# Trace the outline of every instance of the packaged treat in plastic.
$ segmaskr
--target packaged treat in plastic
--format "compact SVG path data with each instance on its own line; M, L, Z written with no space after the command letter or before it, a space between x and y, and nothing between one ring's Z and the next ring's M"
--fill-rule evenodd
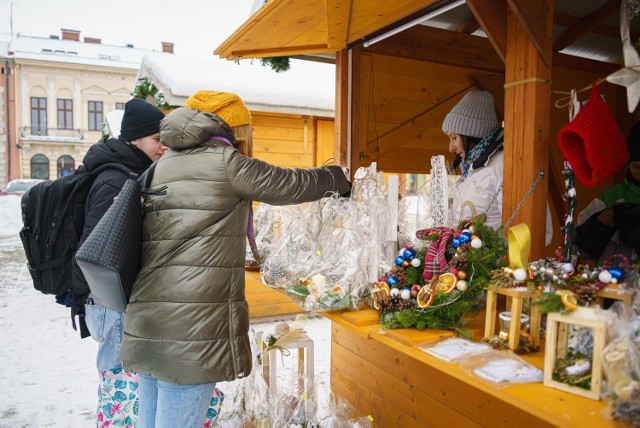
M227 428L247 427L266 428L271 428L271 412L269 388L261 375L262 365L261 350L256 341L253 329L249 332L252 353L254 360L252 372L246 377L228 384L234 388L227 388L228 393L225 397L225 402L218 419L219 426Z
M615 334L615 338L606 345L602 354L603 386L602 390L603 396L609 403L609 414L613 419L622 421L633 426L640 426L640 316L629 306L625 305L621 302L616 302L610 310L618 316L611 329Z
M428 179L416 194L408 194L401 198L399 202L398 225L398 242L400 247L406 245L413 246L424 243L416 237L416 231L431 228L433 227L433 219L431 215L431 202L429 198L430 180Z
M354 416L354 410L349 404L332 393L327 395L326 401L319 404L319 418L316 426L324 428L368 428L372 426L371 420L367 417L358 417ZM324 386L328 388L330 386Z
M257 241L260 250L264 255L261 267L263 282L272 287L285 289L295 302L308 311L321 311L360 307L369 294L369 281L375 279L390 266L383 247L387 244L388 214L387 202L380 186L380 174L376 173L374 168L361 168L356 174L351 199L340 198L336 195L311 204L303 204L287 210L276 210L270 215L261 214Z
M492 347L488 344L475 342L460 338L448 338L443 340L417 345L415 347L433 356L444 361L450 362L454 362L477 355L481 353L491 351Z
M510 351L497 351L493 350L461 361L461 367L468 373L496 387L504 387L514 384L543 382L543 372L539 369Z

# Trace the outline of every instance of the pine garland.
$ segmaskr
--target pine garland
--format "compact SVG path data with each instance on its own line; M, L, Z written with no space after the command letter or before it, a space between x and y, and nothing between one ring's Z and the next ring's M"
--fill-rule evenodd
M158 90L158 89L147 77L143 76L137 79L133 90L131 93L132 96L136 98L146 99L149 95L153 97L158 107L164 110L170 110L173 108L166 101L164 94Z
M260 62L262 66L267 66L271 67L271 69L277 73L288 71L290 68L290 58L286 56L280 57L270 57L260 58Z
M563 243L561 257L559 257L559 261L564 261L571 262L576 254L575 247L575 241L577 234L573 220L577 204L575 185L575 176L574 171L569 162L565 161L564 166L563 174L565 178L565 193L562 198L565 199L565 206L566 212L564 216L564 224L561 229L564 231Z

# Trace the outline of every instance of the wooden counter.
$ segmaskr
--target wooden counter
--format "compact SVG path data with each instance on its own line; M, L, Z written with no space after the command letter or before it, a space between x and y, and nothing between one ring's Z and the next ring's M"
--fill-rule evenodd
M294 303L287 295L267 286L262 283L259 271L245 270L245 295L249 308L249 317L254 320L258 318L268 318L286 315L286 316L293 315L304 312L301 308Z
M446 363L411 345L437 340L443 336L453 336L449 331L407 329L399 330L384 330L378 323L378 312L370 310L363 311L322 314L332 321L331 384L333 392L344 398L354 406L359 415L372 415L374 426L411 428L439 426L450 428L473 426L531 427L558 426L592 428L616 425L604 417L605 401L595 401L543 386L542 383L509 386L498 389L463 371L458 363ZM522 357L542 370L544 352L542 351ZM472 327L475 333L474 340L481 340L484 316L480 316Z

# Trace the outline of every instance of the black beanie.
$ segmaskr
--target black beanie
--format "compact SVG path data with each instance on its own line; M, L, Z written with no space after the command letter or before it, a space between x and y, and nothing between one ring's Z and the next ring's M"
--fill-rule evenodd
M640 161L640 121L632 127L628 137L627 144L627 149L630 156L629 162Z
M147 102L138 98L133 98L126 103L120 131L120 137L128 142L144 137L159 133L160 127L160 121L166 116L158 108Z

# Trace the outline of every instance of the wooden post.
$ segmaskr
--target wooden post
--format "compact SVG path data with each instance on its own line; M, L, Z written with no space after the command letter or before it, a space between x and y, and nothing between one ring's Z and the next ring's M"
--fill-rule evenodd
M335 119L335 127L334 156L337 164L352 167L347 165L348 159L347 153L348 149L348 125L349 121L348 98L348 76L349 70L348 51L344 49L336 53L336 78Z
M524 197L541 170L544 176L515 218L512 224L526 223L532 231L530 258L534 260L544 256L547 191L547 178L549 150L550 94L551 64L546 64L536 48L542 46L547 47L546 58L550 63L553 14L553 0L540 0L538 10L544 12L543 19L530 21L526 29L513 11L513 4L507 11L506 77L505 82L505 136L503 202L503 225L507 221ZM535 44L530 37L533 32L539 36ZM539 43L539 38L548 38L550 43Z

